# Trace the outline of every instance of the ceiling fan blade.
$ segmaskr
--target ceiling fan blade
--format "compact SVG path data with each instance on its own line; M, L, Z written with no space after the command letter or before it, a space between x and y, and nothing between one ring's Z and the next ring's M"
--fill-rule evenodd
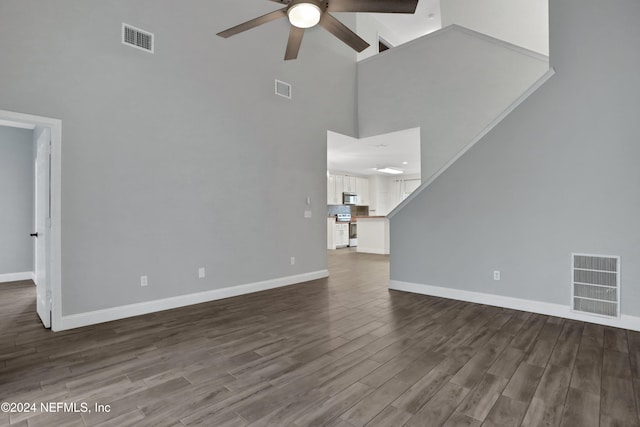
M385 13L414 13L418 4L418 0L328 0L328 11L333 12L362 12Z
M240 24L218 33L217 35L224 38L227 38L266 23L277 19L286 17L286 8L284 8L264 15L259 17Z
M284 60L292 60L297 58L298 54L304 34L305 29L291 25L291 27L287 46Z
M370 46L366 41L361 38L344 24L328 13L324 13L319 23L324 28L352 48L358 52L361 52L365 49Z

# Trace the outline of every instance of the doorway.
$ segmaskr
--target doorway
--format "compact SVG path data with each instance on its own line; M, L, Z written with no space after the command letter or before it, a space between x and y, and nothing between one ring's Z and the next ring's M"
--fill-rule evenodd
M339 247L356 247L357 252L389 254L388 221L385 217L415 189L421 184L421 150L420 127L402 130L358 139L331 131L327 131L327 249ZM355 202L346 203L345 194L354 198ZM350 227L340 221L350 221ZM344 215L350 215L345 220Z
M34 134L35 162L35 221L32 236L35 242L34 279L36 286L37 312L44 326L55 331L59 328L61 319L61 177L61 120L1 110L0 111L0 124L16 127L24 127L32 129Z

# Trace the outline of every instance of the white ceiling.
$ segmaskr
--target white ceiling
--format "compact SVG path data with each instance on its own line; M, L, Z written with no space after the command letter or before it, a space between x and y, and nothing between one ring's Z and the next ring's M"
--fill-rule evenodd
M548 0L442 0L441 12L443 26L456 24L547 56L549 55L549 21Z
M437 30L441 28L441 19L440 0L419 0L415 14L372 13L370 15L379 21L385 26L393 31L396 41L400 44L410 41Z
M437 30L444 26L455 24L474 30L545 55L549 56L548 41L548 1L542 0L442 0L442 6L440 0L419 0L415 14L369 14L391 31L395 37L397 44L405 43Z
M378 168L391 167L403 170L405 175L420 174L420 128L414 128L401 131L359 139L329 131L327 137L328 154L327 159L327 166L330 171L345 172L363 176L376 175L390 175L374 170Z

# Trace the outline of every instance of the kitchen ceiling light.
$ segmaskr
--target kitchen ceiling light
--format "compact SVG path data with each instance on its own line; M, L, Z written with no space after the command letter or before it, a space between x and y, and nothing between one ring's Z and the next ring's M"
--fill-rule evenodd
M375 169L379 172L390 174L401 174L404 172L401 170L396 169L392 168L387 167L383 168L377 168Z
M316 4L303 2L294 5L288 9L287 14L291 24L296 27L301 28L309 28L318 24L321 16L321 10Z

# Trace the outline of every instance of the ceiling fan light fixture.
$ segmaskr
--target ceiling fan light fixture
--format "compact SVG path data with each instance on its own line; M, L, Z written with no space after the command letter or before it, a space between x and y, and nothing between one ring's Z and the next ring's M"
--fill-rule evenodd
M322 13L320 7L313 3L301 2L293 5L286 11L291 24L299 28L309 28L318 24Z

